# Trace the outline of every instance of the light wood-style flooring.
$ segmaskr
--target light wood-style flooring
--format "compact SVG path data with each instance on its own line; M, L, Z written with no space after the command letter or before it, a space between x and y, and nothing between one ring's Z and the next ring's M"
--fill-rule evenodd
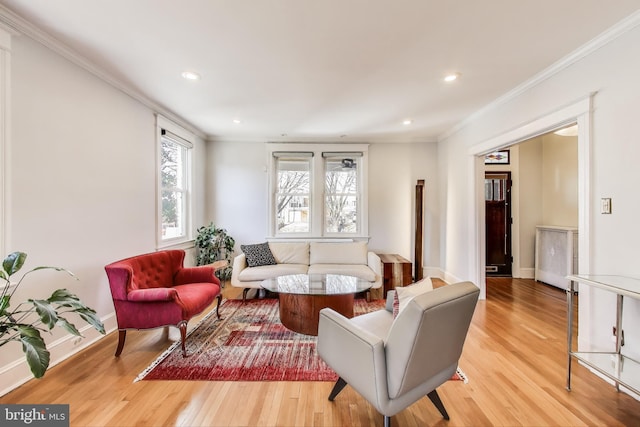
M571 392L566 390L566 299L563 291L531 280L503 279L494 278L488 281L487 299L478 303L460 363L470 382L450 381L437 389L452 419L446 422L426 397L392 418L392 426L543 426L547 425L570 426L590 425L609 426L640 426L640 402L622 393L575 362ZM0 403L70 403L71 426L382 426L382 416L348 386L333 403L326 400L333 384L325 382L239 382L131 381L167 347L174 335L161 329L142 332L130 331L121 358L114 357L118 334L113 333L94 345L48 371L42 380L33 380L1 398ZM238 298L239 291L228 286L223 291L227 298Z

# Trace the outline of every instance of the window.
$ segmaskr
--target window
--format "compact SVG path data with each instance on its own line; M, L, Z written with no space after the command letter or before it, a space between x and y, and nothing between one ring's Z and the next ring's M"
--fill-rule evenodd
M277 157L276 176L276 194L275 198L276 212L276 227L277 233L308 233L311 228L310 224L311 168L311 153L273 153Z
M160 185L159 204L160 244L166 244L183 242L190 239L191 207L190 187L191 183L191 155L192 143L165 129L160 130L160 160L159 177Z
M353 144L346 148L359 149L351 151L340 150L343 146L324 144L270 144L271 164L271 174L270 211L272 215L271 226L271 237L327 237L331 238L348 237L367 237L366 186L366 171L367 145ZM285 148L291 151L278 151L278 148ZM292 151L297 148L301 151Z
M336 233L357 233L359 223L358 218L360 209L358 159L362 153L323 153L325 160L325 188L324 209L325 215L324 228L325 234Z

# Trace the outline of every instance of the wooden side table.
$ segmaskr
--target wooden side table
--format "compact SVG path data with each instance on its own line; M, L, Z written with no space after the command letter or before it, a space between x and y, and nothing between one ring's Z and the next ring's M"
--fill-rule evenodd
M397 254L378 254L382 262L383 280L384 298L386 298L388 290L394 289L396 287L405 286L412 283L412 263L406 259Z

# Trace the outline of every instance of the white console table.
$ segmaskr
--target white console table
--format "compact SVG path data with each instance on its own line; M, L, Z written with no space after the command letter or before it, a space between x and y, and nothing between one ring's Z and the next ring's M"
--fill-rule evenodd
M640 362L625 356L621 353L622 343L622 322L623 300L625 296L640 300L640 279L611 275L571 275L566 277L571 281L567 289L568 327L567 331L568 345L567 391L571 389L571 368L572 358L576 359L614 381L615 385L618 390L620 385L626 387L636 393L640 394ZM573 351L572 347L573 335L573 301L578 283L612 292L617 295L616 326L616 337L615 352L587 352Z

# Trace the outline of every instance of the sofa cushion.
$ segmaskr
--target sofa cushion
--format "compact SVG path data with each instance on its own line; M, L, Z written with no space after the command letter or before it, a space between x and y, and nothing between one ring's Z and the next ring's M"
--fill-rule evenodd
M269 247L269 244L266 242L264 243L248 245L241 245L241 249L246 257L247 263L249 267L263 266L268 265L273 265L277 263Z
M310 264L367 264L367 256L368 250L366 242L331 243L321 242L310 242Z
M313 264L309 266L309 274L338 274L354 276L373 283L377 279L376 275L367 265L357 264L350 265L346 264Z
M258 281L273 278L281 275L296 274L303 274L307 273L308 265L300 264L277 264L275 265L270 265L246 268L238 274L238 279L245 282L252 281Z
M309 265L309 242L269 242L269 246L275 259L278 264L302 264Z

